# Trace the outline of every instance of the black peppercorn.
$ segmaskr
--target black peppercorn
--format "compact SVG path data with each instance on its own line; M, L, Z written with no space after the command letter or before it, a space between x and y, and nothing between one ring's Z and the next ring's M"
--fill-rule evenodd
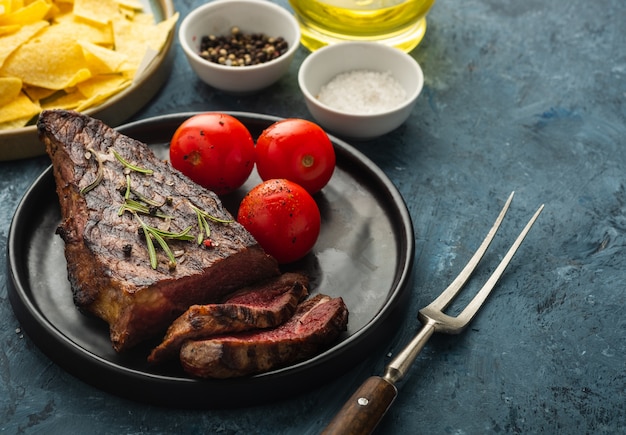
M276 58L285 53L288 49L288 42L281 37L270 37L261 33L246 34L237 27L232 27L230 35L206 35L202 37L200 46L199 55L203 58L211 62L229 66L243 66L254 65L266 62Z

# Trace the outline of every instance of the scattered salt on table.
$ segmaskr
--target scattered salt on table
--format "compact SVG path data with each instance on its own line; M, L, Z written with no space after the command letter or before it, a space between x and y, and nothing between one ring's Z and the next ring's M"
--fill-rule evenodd
M321 88L318 97L319 101L334 109L357 114L369 114L381 112L399 106L406 98L406 93L404 89L397 81L390 72L381 72L366 70L355 70L350 72L340 73Z

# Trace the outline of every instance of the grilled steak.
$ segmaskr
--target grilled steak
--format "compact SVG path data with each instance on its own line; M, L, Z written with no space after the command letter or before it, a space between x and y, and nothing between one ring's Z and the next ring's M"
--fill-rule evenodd
M293 273L286 273L276 278L241 290L226 299L222 304L193 305L169 327L166 335L162 343L152 351L148 358L150 363L158 363L168 359L177 357L183 343L190 339L205 338L218 334L244 331L254 329L275 327L288 320L294 313L299 302L308 296L308 280L304 275Z
M181 363L185 371L194 376L202 378L228 378L263 372L311 357L325 348L347 328L348 312L342 299L321 295L316 295L300 304L292 318L280 326L271 330L253 331L219 336L203 340L191 340L184 343L181 349L180 356Z
M64 239L69 278L75 303L80 309L104 319L109 325L112 344L117 351L123 351L150 337L160 334L191 305L213 303L235 290L279 273L277 262L265 253L252 236L240 225L236 223L215 194L199 186L155 156L146 145L121 134L95 119L71 111L55 110L42 112L38 122L38 133L52 161L62 220L57 233Z

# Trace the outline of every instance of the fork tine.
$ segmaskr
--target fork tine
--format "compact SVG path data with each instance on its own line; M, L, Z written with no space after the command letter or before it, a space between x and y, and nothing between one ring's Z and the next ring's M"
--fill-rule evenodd
M470 302L457 317L460 324L462 330L473 318L488 296L495 286L528 233L545 206L542 204L531 218L495 270L484 285Z
M505 216L511 203L515 192L513 191L508 198L492 227L483 241L470 260L459 274L449 286L433 301L426 308L438 311L445 310L465 284L482 258L489 247Z
M386 365L384 376L370 376L355 392L325 429L324 434L347 433L370 433L383 417L397 395L396 383L403 378L418 355L434 332L440 332L453 334L461 332L473 318L501 276L543 209L544 205L540 206L515 241L489 279L463 311L456 317L449 316L443 312L465 283L486 251L501 223L513 197L512 192L499 216L485 239L468 264L448 288L432 303L419 311L419 318L423 326L407 345Z

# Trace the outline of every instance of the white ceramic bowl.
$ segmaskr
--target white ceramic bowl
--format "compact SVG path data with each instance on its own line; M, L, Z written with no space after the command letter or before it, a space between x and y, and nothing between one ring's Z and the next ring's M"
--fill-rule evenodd
M344 42L326 46L309 55L301 65L298 76L299 86L305 98L305 102L310 113L321 126L330 132L348 138L366 140L381 136L399 127L409 116L423 87L423 72L415 59L401 50L375 42ZM376 113L359 113L339 110L321 102L318 97L321 88L339 74L357 70L364 70L382 73L389 72L395 80L404 88L406 98L395 107Z
M184 18L179 29L179 42L192 68L202 81L215 88L231 93L240 94L253 93L269 86L278 80L287 72L300 43L300 28L294 16L284 8L267 0L214 0L195 9ZM202 37L209 34L220 35L230 35L232 27L237 27L244 33L262 33L271 37L283 37L288 43L288 51L275 59L258 65L240 66L227 66L208 61L199 56L199 50Z

